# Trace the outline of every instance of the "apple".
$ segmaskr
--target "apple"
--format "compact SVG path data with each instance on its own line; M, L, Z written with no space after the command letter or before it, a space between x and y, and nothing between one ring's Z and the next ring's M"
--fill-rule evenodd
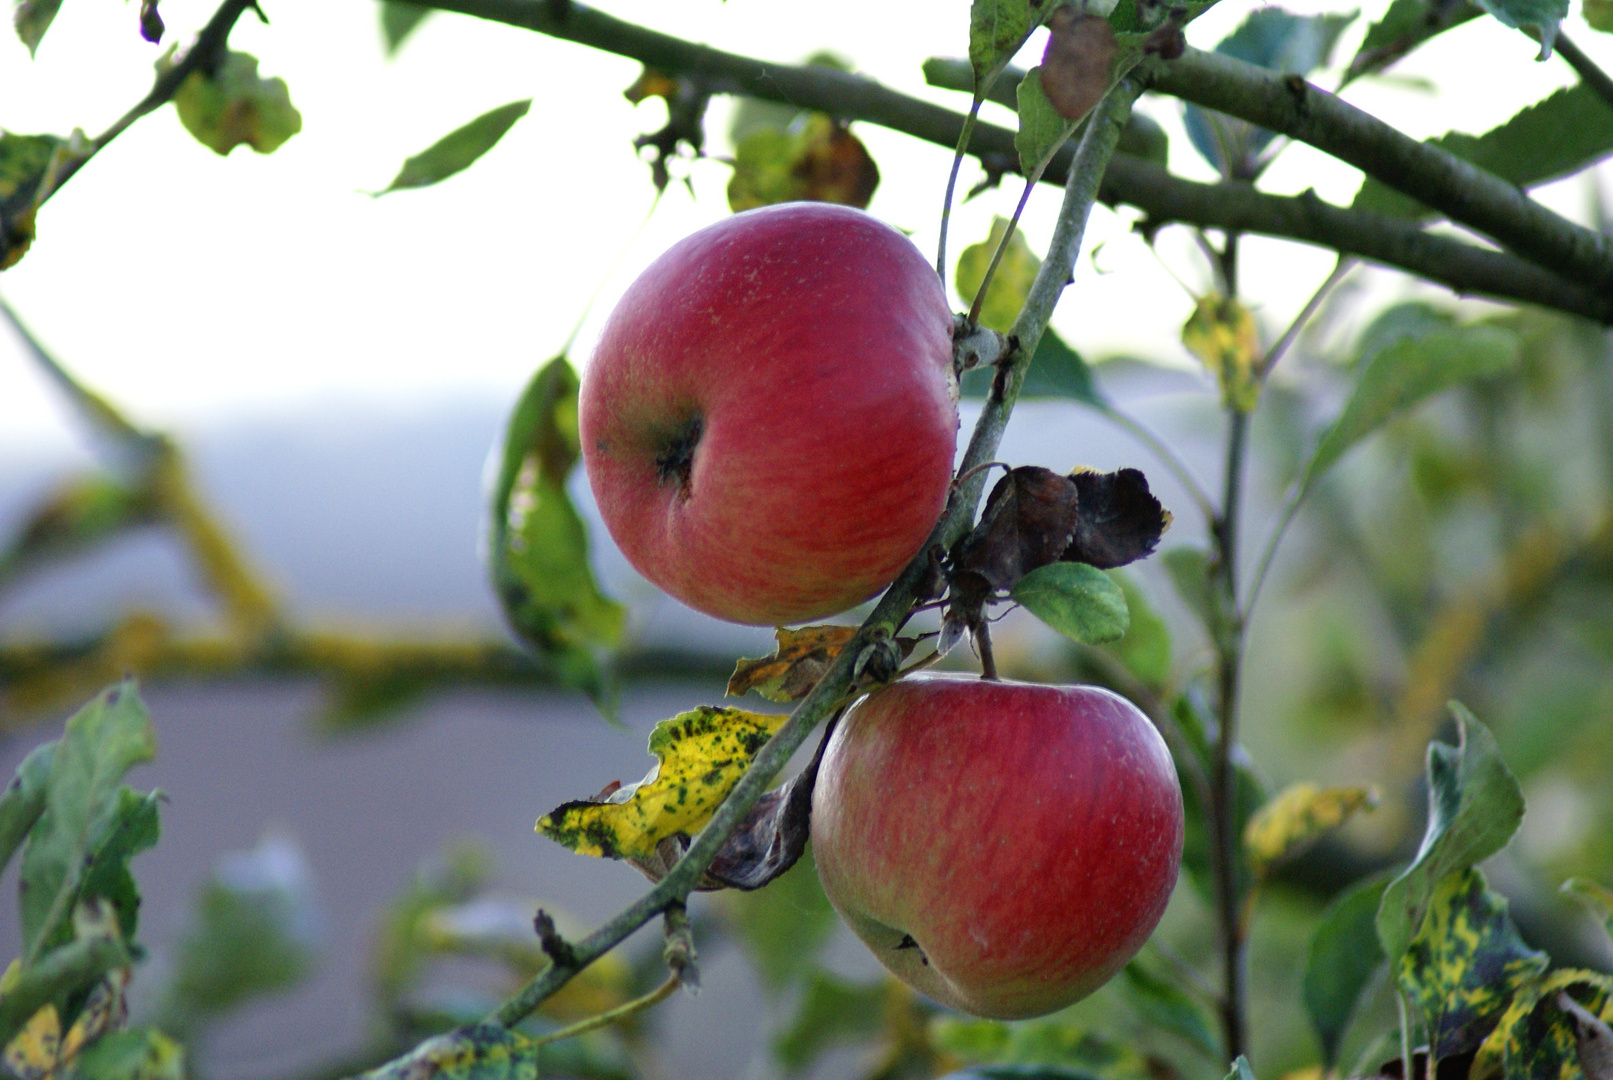
M783 626L850 609L885 588L925 542L947 501L958 427L950 310L935 270L904 235L860 211L827 203L789 203L743 212L688 236L655 260L628 289L609 317L580 383L579 428L586 473L605 524L630 563L650 581L693 608L737 623Z
M1177 879L1183 840L1183 808L1176 772L1163 740L1142 712L1115 693L1097 687L1036 685L956 676L919 676L882 687L853 706L841 719L825 749L812 797L811 839L820 880L831 903L886 968L912 987L948 1007L995 1019L1022 1019L1055 1011L1091 993L1126 964L1157 925Z

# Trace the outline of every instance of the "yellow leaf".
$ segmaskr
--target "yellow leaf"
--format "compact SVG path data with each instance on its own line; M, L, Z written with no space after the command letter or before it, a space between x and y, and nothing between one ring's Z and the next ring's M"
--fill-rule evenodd
M1182 329L1182 343L1217 379L1221 387L1224 403L1244 413L1252 411L1258 399L1259 384L1254 370L1259 351L1258 329L1252 313L1236 299L1212 292L1198 299L1195 310Z
M727 190L730 207L736 212L787 201L821 201L866 208L880 180L878 168L862 143L842 123L822 113L812 113L787 130L767 126L747 134L735 148L734 172Z
M796 701L806 696L856 632L854 626L820 625L798 629L778 628L775 633L777 647L772 655L756 658L741 658L726 688L727 696L740 697L752 689L767 700L778 702Z
M651 859L662 840L681 834L692 836L702 828L749 765L754 756L788 717L782 714L760 714L729 708L702 706L655 725L649 739L649 751L660 760L640 783L608 791L606 798L568 802L539 819L536 830L580 854L613 858Z
M61 1034L58 1014L54 1005L47 1004L33 1015L24 1027L5 1048L3 1058L6 1065L20 1080L41 1080L52 1075L61 1063Z
M1259 874L1273 863L1312 842L1323 833L1339 826L1358 809L1375 807L1379 797L1374 789L1356 787L1323 789L1311 782L1301 782L1292 785L1266 803L1249 821L1245 830L1245 843L1255 873Z
M1576 989L1575 1002L1606 1023L1613 1020L1613 978L1591 971L1567 969L1553 971L1517 992L1493 1029L1478 1049L1468 1075L1476 1080L1516 1075L1555 1077L1559 1080L1589 1080L1580 1066L1574 1017L1559 1005L1556 995Z
M980 311L979 323L987 328L1006 332L1017 318L1042 261L1032 252L1022 231L1016 230L995 273ZM984 242L967 247L959 254L954 281L960 297L971 304L979 290L992 257L1006 235L1010 220L999 216L994 219L988 239Z

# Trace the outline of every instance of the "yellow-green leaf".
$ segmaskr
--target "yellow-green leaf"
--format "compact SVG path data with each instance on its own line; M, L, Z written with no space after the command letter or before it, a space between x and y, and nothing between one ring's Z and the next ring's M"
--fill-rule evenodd
M1481 871L1470 867L1447 875L1435 886L1421 930L1411 941L1395 970L1398 984L1422 1014L1434 1060L1477 1049L1498 1023L1516 993L1535 980L1550 962L1546 955L1526 947L1509 917L1507 900L1488 889Z
M762 127L747 134L736 146L734 172L727 189L729 204L735 212L788 201L820 201L866 208L879 184L879 170L863 144L840 122L822 113L811 113L788 129Z
M1019 313L1042 261L1029 248L1023 232L1016 229L998 266L981 308L979 322L987 328L1007 332ZM1010 224L1009 219L999 216L994 218L988 239L965 248L958 257L955 280L959 295L969 304L975 299L993 255L1002 244Z
M580 854L616 858L653 858L661 841L679 834L692 836L703 827L761 749L787 718L784 714L760 714L729 708L702 706L655 725L649 739L649 751L660 760L640 783L612 790L603 800L580 800L566 803L539 819L536 830Z
M775 632L777 647L771 655L758 658L743 658L737 663L726 689L727 696L740 697L753 689L766 700L778 702L796 701L807 695L856 632L855 626L819 625L797 629L777 628Z
M1604 32L1613 32L1613 0L1585 0L1581 11L1586 21L1593 29Z
M1258 400L1259 386L1254 367L1259 355L1258 329L1252 312L1236 299L1211 292L1198 299L1195 310L1182 329L1182 342L1218 381L1225 404L1245 413L1252 411Z
M539 1049L529 1037L493 1024L479 1024L450 1031L425 1040L409 1053L361 1076L363 1080L539 1080Z
M0 131L0 270L9 269L23 257L35 237L37 210L54 192L58 180L68 167L89 156L91 149L82 131L76 130L66 139L51 135L21 135Z
M1561 1005L1559 994L1569 994L1576 1004L1604 1022L1613 1021L1613 977L1584 970L1557 970L1523 988L1512 1000L1486 1041L1480 1046L1469 1073L1471 1077L1498 1076L1510 1080L1598 1080L1587 1070L1582 1069L1576 1044L1575 1016Z
M1257 875L1277 861L1303 848L1324 833L1343 824L1357 809L1376 807L1378 796L1374 789L1357 787L1321 788L1312 782L1300 782L1292 785L1267 802L1249 822L1245 830L1245 845Z
M260 154L269 154L302 129L302 117L291 101L284 79L259 77L257 59L249 54L231 51L211 74L195 70L183 82L173 98L181 123L197 140L220 155L225 155L244 143ZM159 69L172 63L172 53L159 62Z
M1563 883L1560 891L1573 895L1598 917L1609 936L1609 940L1613 942L1613 890L1594 881L1582 878L1571 878Z

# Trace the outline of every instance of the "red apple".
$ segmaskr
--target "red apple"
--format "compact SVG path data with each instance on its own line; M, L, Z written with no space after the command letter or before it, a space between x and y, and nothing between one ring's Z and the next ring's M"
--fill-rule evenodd
M1183 840L1183 809L1177 777L1166 745L1143 713L1123 698L1099 687L1037 685L940 676L909 678L876 691L844 714L824 753L812 800L811 836L818 872L832 905L889 970L914 988L948 1007L988 1017L1011 1020L1049 1013L1080 999L1109 979L1136 953L1159 921L1177 879Z
M745 211L674 244L630 286L606 323L580 388L580 436L587 475L605 523L630 563L652 582L691 607L733 622L761 625L797 623L842 611L881 591L917 552L939 517L947 497L958 425L950 311L935 270L902 233L853 208L819 203L792 203Z

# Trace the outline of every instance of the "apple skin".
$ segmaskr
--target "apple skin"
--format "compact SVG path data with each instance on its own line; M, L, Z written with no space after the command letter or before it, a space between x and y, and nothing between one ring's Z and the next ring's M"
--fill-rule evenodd
M1017 1019L1047 1014L1083 998L1109 979L1137 952L1158 923L1178 876L1185 825L1177 775L1165 743L1142 712L1104 688L987 681L975 677L919 676L884 687L856 704L842 717L824 753L812 800L811 837L820 881L834 907L892 974L943 1005L983 1017Z
M789 203L743 212L693 234L666 251L630 286L606 322L580 383L579 428L586 473L606 526L630 563L649 580L693 608L729 621L755 625L793 624L844 611L884 589L924 543L948 496L958 428L950 310L936 272L904 235L858 210L823 203Z

